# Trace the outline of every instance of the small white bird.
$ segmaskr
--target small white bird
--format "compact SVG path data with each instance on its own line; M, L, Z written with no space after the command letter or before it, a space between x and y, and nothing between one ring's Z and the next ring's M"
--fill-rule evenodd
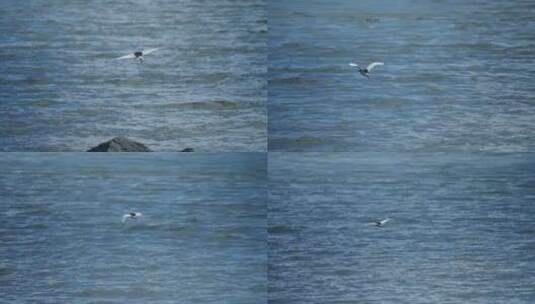
M140 63L142 63L145 55L152 53L160 49L158 48L154 48L143 51L145 50L137 51L136 52L120 57L116 58L117 60L130 59L138 59Z
M131 219L135 220L143 215L139 212L130 212L130 213L123 215L122 220L123 224L127 219Z
M385 218L387 219L379 220L374 222L375 226L380 227L384 226L389 220L390 222L390 218Z
M349 65L355 67L359 69L360 74L368 78L369 78L369 74L373 68L377 66L384 65L384 63L380 62L374 62L370 64L365 68L361 68L358 64L354 63L349 63Z

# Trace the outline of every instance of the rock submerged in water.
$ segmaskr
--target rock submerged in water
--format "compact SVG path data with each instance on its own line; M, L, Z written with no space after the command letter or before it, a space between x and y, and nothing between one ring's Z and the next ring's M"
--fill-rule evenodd
M122 137L116 137L108 141L100 144L88 150L87 152L152 152L149 148L142 144L126 138Z

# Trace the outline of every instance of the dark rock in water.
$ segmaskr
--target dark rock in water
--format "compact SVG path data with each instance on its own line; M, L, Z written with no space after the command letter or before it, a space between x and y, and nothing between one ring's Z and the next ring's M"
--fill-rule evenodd
M88 150L87 152L152 152L149 148L142 144L123 137L116 137L112 139Z
M180 151L181 152L194 152L194 149L192 148L186 148Z

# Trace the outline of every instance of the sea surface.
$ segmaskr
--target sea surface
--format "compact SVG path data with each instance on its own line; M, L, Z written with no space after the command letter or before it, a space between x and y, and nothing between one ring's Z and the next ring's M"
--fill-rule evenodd
M197 151L265 151L267 147L266 88L267 24L264 0L98 0L92 1L74 0L34 0L30 1L2 0L0 4L0 145L0 151L84 151L115 136L125 136L146 144L154 151L178 151L190 146ZM114 59L143 48L163 48L147 56L141 65L134 60L119 61Z
M388 1L384 0L302 0L286 1L268 1L269 39L269 86L269 151L345 151L414 151L418 152L459 151L523 152L535 150L535 87L532 82L535 71L535 2L526 0L505 1L415 0ZM373 70L369 80L347 65L352 61L364 66L373 61L381 61L386 64Z
M268 249L269 303L431 303L452 304L471 303L524 304L535 303L535 196L535 154L512 154L364 153L269 153ZM382 227L373 226L373 221L387 217L392 219Z
M0 164L0 303L230 303L266 303L266 159L264 154L201 154L133 153L123 154L21 153L3 153ZM122 215L131 211L143 212L142 218L121 223Z

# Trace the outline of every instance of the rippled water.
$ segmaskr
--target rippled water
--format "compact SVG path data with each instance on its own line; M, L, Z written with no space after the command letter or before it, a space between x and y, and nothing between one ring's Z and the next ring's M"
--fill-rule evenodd
M534 1L433 1L403 0L399 1L297 0L296 1L268 1L269 37L269 150L280 151L487 151L515 152L532 150L535 139L534 77L535 5ZM374 70L369 81L347 65L352 60L364 65L372 61L384 61L385 65Z
M534 303L535 251L535 204L535 156L531 154L478 155L458 154L328 153L311 154L271 153L269 157L269 171L270 199L268 204L269 260L268 270L270 303L521 303ZM368 224L379 218L390 217L391 221L381 228Z
M254 154L132 154L118 156L54 153L5 153L0 160L0 260L0 303L266 303L266 185L265 154ZM144 218L121 224L121 215L132 210L143 212Z
M126 136L145 143L154 151L177 151L191 146L198 151L266 151L266 56L267 24L264 0L155 0L87 1L41 0L23 1L5 0L0 3L0 115L0 151L83 151L114 136ZM139 49L159 47L164 49L146 57L145 64L138 64L134 61L117 61L113 59Z

